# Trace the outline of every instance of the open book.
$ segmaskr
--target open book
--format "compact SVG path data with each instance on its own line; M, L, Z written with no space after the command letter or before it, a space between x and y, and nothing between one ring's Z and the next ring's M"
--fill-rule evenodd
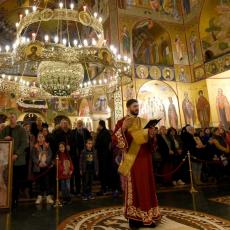
M155 127L159 122L161 119L152 119L154 120L150 120L146 125L144 128L144 129L151 128Z

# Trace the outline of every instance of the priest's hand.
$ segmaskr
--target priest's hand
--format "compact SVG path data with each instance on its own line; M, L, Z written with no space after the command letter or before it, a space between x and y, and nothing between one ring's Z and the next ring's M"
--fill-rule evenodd
M122 130L123 132L127 131L128 128L131 127L133 120L131 117L127 117L123 122L122 126Z

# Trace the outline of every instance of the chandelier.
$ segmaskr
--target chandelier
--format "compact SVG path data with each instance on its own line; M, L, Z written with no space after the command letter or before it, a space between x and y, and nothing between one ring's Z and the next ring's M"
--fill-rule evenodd
M0 53L0 67L13 65L23 63L38 62L37 75L37 83L33 85L39 91L55 96L66 96L83 97L91 95L98 90L102 89L107 93L111 93L117 90L121 85L131 81L130 77L131 71L131 59L126 56L121 56L115 46L111 45L109 46L104 38L104 34L102 22L102 18L98 16L98 13L91 13L85 5L80 11L74 9L74 3L70 4L69 8L60 1L57 9L52 9L47 8L39 10L39 6L32 6L30 10L26 9L24 15L20 14L19 20L16 24L17 32L15 43L11 46L6 46L4 51ZM52 25L50 34L47 33L43 34L41 28L43 24L48 24ZM79 33L80 31L88 32L85 36ZM27 83L26 87L30 87L30 83ZM53 27L57 31L52 31ZM14 81L15 84L20 82Z

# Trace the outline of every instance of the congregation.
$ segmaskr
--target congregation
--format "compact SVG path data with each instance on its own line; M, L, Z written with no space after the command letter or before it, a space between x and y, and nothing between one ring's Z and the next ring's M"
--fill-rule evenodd
M113 144L113 131L107 129L105 121L100 120L98 124L97 132L89 132L84 126L82 120L78 120L72 130L67 119L62 119L58 125L50 133L48 125L39 118L34 122L30 123L26 122L22 124L18 124L16 114L9 114L9 125L0 124L0 139L10 140L14 140L13 155L14 166L13 169L13 206L17 205L20 197L25 195L28 199L36 197L35 203L38 205L42 203L44 195L47 204L53 204L55 193L56 169L58 161L58 176L63 204L67 204L71 203L74 196L80 197L84 200L93 199L97 196L104 195L110 193L117 197L122 191L122 187L123 178L119 174L117 169L123 157ZM200 185L206 183L223 183L230 174L229 158L230 154L230 131L226 130L222 127L208 128L196 130L193 126L187 125L180 130L177 130L171 127L167 129L165 126L155 127L153 135L149 141L153 148L152 154L154 173L156 179L156 183L160 186L183 186L190 183L187 156L187 152L191 155L193 174L195 185ZM92 188L94 180L100 181L100 191L95 194Z

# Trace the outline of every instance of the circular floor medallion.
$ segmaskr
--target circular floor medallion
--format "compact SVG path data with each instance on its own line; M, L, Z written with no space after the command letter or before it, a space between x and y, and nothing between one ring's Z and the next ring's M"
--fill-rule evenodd
M122 230L129 230L128 224L126 220L123 216L123 207L110 207L108 208L104 208L92 210L89 210L85 212L79 213L68 218L59 225L58 230ZM217 217L209 215L205 213L191 211L174 208L161 208L162 218L161 222L159 224L154 230L197 230L195 229L204 230L230 230L230 222L226 220L226 221ZM148 229L147 227L142 229Z

